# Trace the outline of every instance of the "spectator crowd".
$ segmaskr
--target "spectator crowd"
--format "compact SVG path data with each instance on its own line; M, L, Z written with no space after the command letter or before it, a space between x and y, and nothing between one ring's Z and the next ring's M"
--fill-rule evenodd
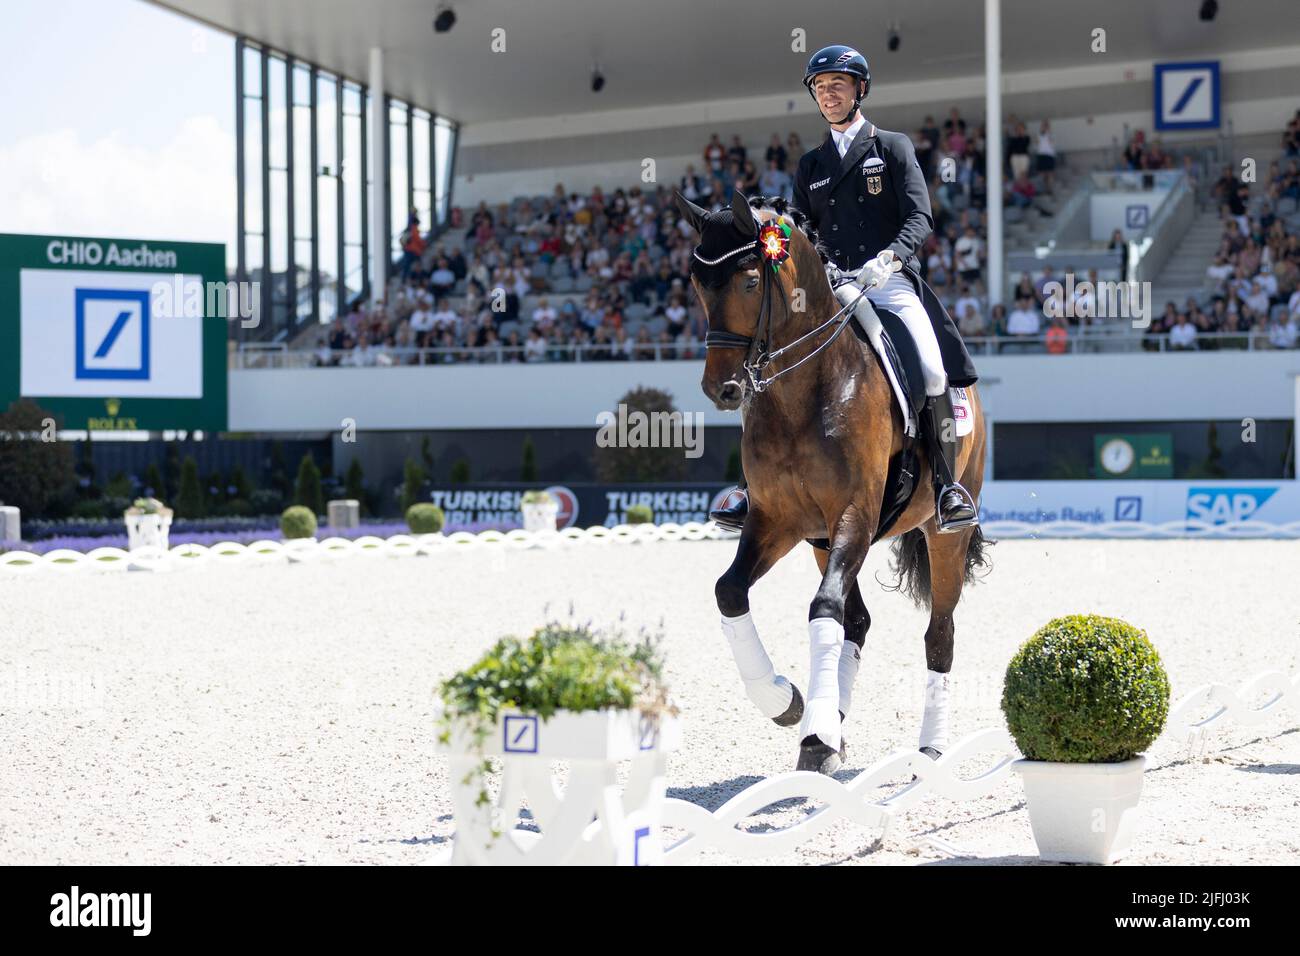
M707 323L689 281L689 260L696 238L671 201L674 187L705 208L721 208L738 188L748 195L793 196L793 171L805 149L796 133L772 135L760 157L734 135L728 144L716 133L673 185L573 192L558 183L552 194L452 212L446 232L426 240L414 215L399 239L402 254L385 303L374 308L358 304L336 319L318 339L317 364L368 366L425 363L649 360L702 357ZM918 161L930 185L934 230L918 253L923 275L944 302L964 335L1046 336L1047 351L1065 351L1072 320L1046 320L1044 306L1051 270L1036 281L1023 275L1009 308L987 309L987 243L986 128L966 121L955 107L940 124L928 115L913 135ZM1300 119L1292 119L1284 139L1285 156L1253 190L1226 169L1211 191L1224 210L1224 240L1207 275L1213 284L1209 301L1167 305L1151 332L1170 331L1182 347L1195 347L1195 333L1269 328L1270 342L1292 348L1297 337L1297 230L1286 225L1300 199ZM1003 130L1005 202L1009 209L1033 207L1053 189L1058 155L1049 121L1043 119L1032 137L1025 122L1011 116ZM1122 153L1129 169L1172 169L1176 157L1138 131ZM1269 327L1271 312L1285 303L1288 318ZM1124 250L1120 236L1110 248Z

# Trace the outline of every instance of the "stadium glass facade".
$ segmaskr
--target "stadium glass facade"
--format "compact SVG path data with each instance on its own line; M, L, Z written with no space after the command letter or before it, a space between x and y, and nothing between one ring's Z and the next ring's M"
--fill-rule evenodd
M376 108L369 87L240 36L236 42L237 235L233 266L236 280L260 282L260 323L256 328L236 330L242 338L280 339L309 323L329 322L349 300L370 294L372 249L368 224L372 215L381 215L390 247L380 252L388 269L401 252L399 238L413 209L419 217L423 233L445 223L450 207L458 126L454 122L396 98L384 96L387 168L379 172L384 203L371 211L370 188L376 172L370 168L368 114Z

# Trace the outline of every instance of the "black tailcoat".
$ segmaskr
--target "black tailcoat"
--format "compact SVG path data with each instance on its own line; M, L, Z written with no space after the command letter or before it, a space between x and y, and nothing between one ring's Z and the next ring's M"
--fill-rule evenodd
M822 145L806 153L800 160L795 178L794 203L810 218L835 264L844 270L856 270L887 247L904 263L904 273L912 283L932 321L950 386L962 387L976 383L978 376L957 327L932 289L921 278L917 252L934 228L928 188L910 139L901 133L879 130L867 119L842 160L829 133Z

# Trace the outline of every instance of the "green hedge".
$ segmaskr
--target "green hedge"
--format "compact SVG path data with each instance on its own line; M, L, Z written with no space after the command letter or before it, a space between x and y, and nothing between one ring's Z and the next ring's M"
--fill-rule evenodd
M440 507L431 503L419 503L410 506L406 511L405 515L408 526L413 534L430 534L440 532L445 523L445 515Z
M317 519L315 514L307 507L296 505L285 509L281 516L280 523L282 534L285 539L315 538L317 530Z
M1009 730L1026 759L1077 763L1126 761L1144 751L1162 733L1169 709L1169 682L1158 653L1143 631L1119 619L1090 615L1074 615L1051 620L1023 645L1008 665L1001 705Z
M633 525L653 523L654 519L654 515L650 506L643 504L635 504L626 509L626 524Z

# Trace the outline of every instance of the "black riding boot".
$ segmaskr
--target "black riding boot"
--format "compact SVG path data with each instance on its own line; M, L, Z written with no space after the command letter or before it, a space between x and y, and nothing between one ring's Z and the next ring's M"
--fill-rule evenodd
M950 392L946 389L941 396L927 397L925 408L925 420L922 427L926 434L936 496L936 522L940 533L955 532L978 524L978 512L972 496L957 480L955 472L959 446L955 433L955 418ZM951 429L952 440L944 441L945 429Z
M723 506L709 513L709 518L723 529L737 532L741 532L748 510L748 498L743 481L736 489L732 491L724 501Z

